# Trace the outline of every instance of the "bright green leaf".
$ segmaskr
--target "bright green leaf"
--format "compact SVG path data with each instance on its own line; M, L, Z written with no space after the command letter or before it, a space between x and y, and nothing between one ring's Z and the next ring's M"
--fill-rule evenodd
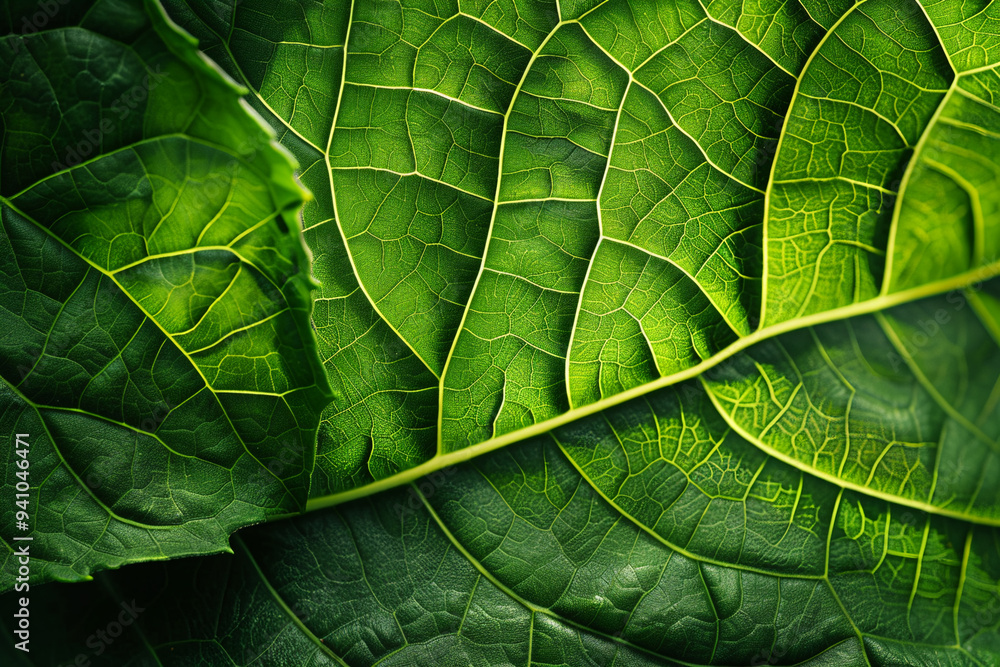
M351 497L375 480L404 480L464 456L502 446L697 374L759 341L790 331L969 285L997 273L1000 236L990 233L990 195L997 173L992 151L992 47L1000 17L943 2L762 3L754 9L729 0L646 3L639 0L481 8L413 3L306 3L281 11L255 0L228 7L170 0L168 7L222 66L252 89L249 99L304 164L303 178L318 195L305 211L305 225L323 287L314 317L335 396L321 423L314 496Z

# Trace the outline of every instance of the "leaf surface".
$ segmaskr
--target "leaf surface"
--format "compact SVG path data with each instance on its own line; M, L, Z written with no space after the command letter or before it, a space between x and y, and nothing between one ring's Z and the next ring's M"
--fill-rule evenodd
M336 503L383 479L405 481L454 459L503 446L699 373L760 341L794 330L965 286L997 273L998 237L989 230L989 184L997 177L989 149L975 143L990 135L994 10L915 2L763 3L755 10L723 1L492 4L306 3L278 11L263 1L230 6L173 0L167 6L224 68L252 89L250 100L304 164L303 180L319 195L305 210L306 233L323 287L314 318L336 397L322 419L313 496ZM983 165L967 175L954 162L971 154Z
M321 425L312 508L362 500L302 521L307 542L352 546L315 562L355 563L364 573L329 577L305 597L380 601L362 622L337 621L338 602L308 614L309 632L344 663L598 664L798 664L990 664L995 653L997 449L1000 444L998 323L997 250L990 205L997 178L995 85L1000 16L989 2L727 2L463 3L427 6L404 2L305 5L291 30L270 6L246 3L227 9L179 0L171 5L219 62L254 91L250 100L309 165L304 177L320 195L304 215L325 287L316 319L336 396ZM464 621L482 613L519 633L463 636ZM294 559L297 547L264 547L257 568ZM452 557L467 575L455 612L449 607ZM394 561L382 590L369 564ZM411 540L443 550L425 562ZM291 600L308 588L300 571ZM369 584L358 592L343 581L360 578ZM411 481L412 492L386 490Z
M28 534L14 511L26 510L32 541L32 581L86 579L93 570L139 561L228 550L228 535L242 526L303 509L314 459L312 439L328 390L309 325L310 294L309 255L299 236L297 214L304 198L287 155L271 142L270 132L239 103L239 89L199 55L192 41L170 24L156 3L98 1L64 6L34 33L22 34L19 18L34 21L35 3L13 3L5 15L1 42L4 140L0 157L0 329L0 424L10 444L1 463L4 497L3 589L13 588L18 565L11 536ZM26 508L13 505L18 485L31 488ZM15 434L25 434L24 445L15 445Z
M148 610L122 640L109 648L108 664L312 665L630 665L990 665L995 661L1000 611L997 529L921 511L826 482L764 453L710 411L710 399L696 381L662 390L546 435L432 474L407 487L240 533L235 554L132 568L103 579L104 589L75 590L92 618L110 617L128 600ZM64 661L77 649L72 640L43 658ZM65 605L77 598L50 597L42 591L42 605ZM92 632L91 624L69 625L71 638Z
M168 10L227 72L252 90L248 98L302 165L302 180L317 194L302 216L322 285L313 318L334 396L320 426L309 516L247 531L235 556L172 564L161 575L107 580L114 596L160 599L163 617L143 625L143 659L229 664L420 664L493 665L994 664L999 653L997 448L1000 444L1000 265L990 206L998 179L996 77L1000 15L993 2L829 1L385 2L217 3L169 0ZM173 582L204 582L203 622L180 622Z

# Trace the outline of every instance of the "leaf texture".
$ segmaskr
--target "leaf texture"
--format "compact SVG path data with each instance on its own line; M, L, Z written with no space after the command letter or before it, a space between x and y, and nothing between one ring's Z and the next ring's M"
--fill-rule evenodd
M1000 654L1000 498L995 490L1000 442L1000 239L991 227L998 175L1000 6L987 0L766 0L364 1L294 2L167 0L168 11L222 68L251 91L247 99L301 163L301 179L316 195L302 214L320 285L312 318L333 397L320 422L309 515L242 532L234 554L106 576L106 609L133 598L157 603L134 637L111 648L128 664L503 665L992 665ZM195 621L179 611L198 599Z
M104 589L74 590L93 618L112 617L123 600L150 609L123 643L111 646L107 664L364 665L811 665L990 665L995 661L1000 611L996 529L940 516L828 483L761 451L710 410L709 397L696 381L663 390L544 436L433 474L411 485L303 517L248 530L236 543L236 554L132 568L104 579ZM51 653L53 664L76 650L72 641ZM93 624L81 623L80 640ZM67 605L66 597L42 604Z
M489 4L305 3L277 12L269 3L212 4L174 0L167 5L219 63L253 90L249 98L305 166L302 179L319 195L305 210L306 233L323 286L314 317L335 395L320 428L314 496L340 498L380 479L406 480L455 456L496 448L696 374L781 333L963 287L997 273L997 238L989 229L989 190L997 174L990 147L997 24L991 4L892 2L773 2L754 7L723 1Z
M308 323L312 282L296 216L305 195L294 179L292 161L271 142L269 131L238 102L239 89L199 55L190 38L175 30L156 3L99 1L62 6L41 31L19 33L38 6L25 2L6 5L0 55L3 65L3 141L0 162L0 329L0 424L11 445L0 465L5 495L3 589L12 588L19 565L10 537L24 533L15 523L17 485L30 486L29 509L34 581L86 579L91 571L138 561L228 550L228 535L239 527L304 508L314 457L311 439L329 391ZM15 434L26 435L27 456L15 456Z

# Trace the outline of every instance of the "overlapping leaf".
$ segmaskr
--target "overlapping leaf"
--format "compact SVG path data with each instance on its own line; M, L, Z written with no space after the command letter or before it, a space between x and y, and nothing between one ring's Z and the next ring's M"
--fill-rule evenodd
M3 589L12 588L18 568L13 535L31 537L31 580L87 578L92 570L138 561L228 550L228 535L237 528L304 508L313 462L312 436L328 390L308 323L311 284L307 252L299 235L297 213L304 199L289 158L272 143L269 132L239 104L239 89L199 56L192 42L169 24L157 3L96 1L45 9L28 2L5 3L0 44L3 137L0 161L0 329L0 425L9 446L0 465L3 483ZM31 487L26 505L14 505L16 486ZM25 435L27 455L15 456L15 434Z
M333 0L290 4L169 0L168 8L224 69L251 89L249 100L303 164L302 179L317 195L303 217L322 287L313 317L334 396L320 427L311 516L247 532L235 556L170 566L160 574L108 579L110 604L139 595L157 603L156 619L141 623L142 647L128 640L114 648L138 663L273 664L493 664L612 665L669 664L994 664L1000 652L997 462L1000 432L1000 294L993 201L998 177L1000 7L987 0L734 1L446 2ZM199 623L180 620L173 583L194 580L207 614Z

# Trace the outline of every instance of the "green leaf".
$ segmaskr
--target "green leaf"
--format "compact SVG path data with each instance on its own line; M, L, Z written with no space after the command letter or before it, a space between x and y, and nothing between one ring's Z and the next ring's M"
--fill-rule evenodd
M661 3L619 0L586 4L419 8L406 3L305 3L281 10L255 0L234 6L173 0L167 5L219 63L253 91L249 99L306 166L302 178L319 195L305 210L306 233L323 286L314 317L335 396L321 423L313 497L317 505L339 502L559 426L702 372L759 342L788 332L967 286L1000 271L1000 236L990 230L989 201L996 172L992 146L997 17L941 2L764 3L754 13L730 1Z
M397 492L375 493L412 481L434 492L425 521L499 597L474 605L475 584L466 584L466 614L519 602L522 616L552 618L613 652L615 645L699 664L823 660L836 664L991 663L996 604L997 450L1000 436L997 286L983 281L1000 272L990 203L998 175L996 86L1000 20L991 3L901 2L653 2L454 4L426 6L408 2L303 4L283 12L253 1L232 7L174 0L169 7L228 71L252 89L250 100L307 167L302 178L319 194L304 216L324 290L314 317L336 397L321 425L312 509L370 496L336 515L352 529L361 567L428 528L395 526L389 508L405 508L402 524L426 513ZM457 629L412 631L397 617L401 640L376 644L419 653L436 641L465 646ZM374 582L363 597L418 618L440 586L430 577L394 606ZM303 521L311 559L341 564L351 557L315 554L319 544L343 543L325 515ZM325 616L309 629L348 664L372 664L385 653L357 657ZM410 560L408 547L385 585L444 569ZM552 440L494 453L447 476L450 465L539 436ZM655 579L632 562L639 542L654 550ZM314 586L334 598L358 599L334 577ZM373 617L344 634L353 641L388 626ZM386 532L375 548L358 547L358 534ZM294 561L291 550L257 565ZM553 663L582 664L567 653Z
M715 415L697 382L660 391L553 433L433 474L406 488L241 533L232 555L132 568L68 593L50 587L36 594L46 619L69 629L66 645L48 649L33 664L62 664L80 650L85 637L131 602L148 610L111 647L105 664L307 665L764 665L995 665L1000 624L1000 568L996 530L895 504L826 482L763 453ZM73 621L57 607L86 610L86 620Z
M938 514L1000 526L1000 491L993 481L1000 478L1000 281L993 279L977 291L953 291L944 296L918 301L875 314L784 335L752 348L701 376L714 404L732 428L766 452L812 474L848 488Z
M243 532L235 554L106 577L108 615L120 600L149 599L151 614L133 637L111 647L123 661L184 664L481 665L995 665L1000 654L1000 499L995 491L1000 441L1000 237L992 228L992 193L998 190L1000 14L992 2L646 0L296 2L169 0L168 11L200 40L207 53L252 91L248 98L303 166L301 178L317 194L302 215L322 285L313 318L335 399L322 417L310 506L314 514Z
M2 589L13 588L19 567L12 536L31 535L31 581L87 579L92 571L138 561L228 551L228 534L243 526L304 508L314 459L313 436L328 390L308 320L313 285L297 216L305 195L293 178L294 163L271 141L272 133L239 102L240 89L199 55L190 37L175 30L156 3L100 1L51 4L53 12L29 2L9 3L0 24L4 138L0 158L0 330L0 429L9 445L0 464L4 494ZM18 486L31 487L27 507L13 505ZM27 510L30 533L15 524L17 509Z

